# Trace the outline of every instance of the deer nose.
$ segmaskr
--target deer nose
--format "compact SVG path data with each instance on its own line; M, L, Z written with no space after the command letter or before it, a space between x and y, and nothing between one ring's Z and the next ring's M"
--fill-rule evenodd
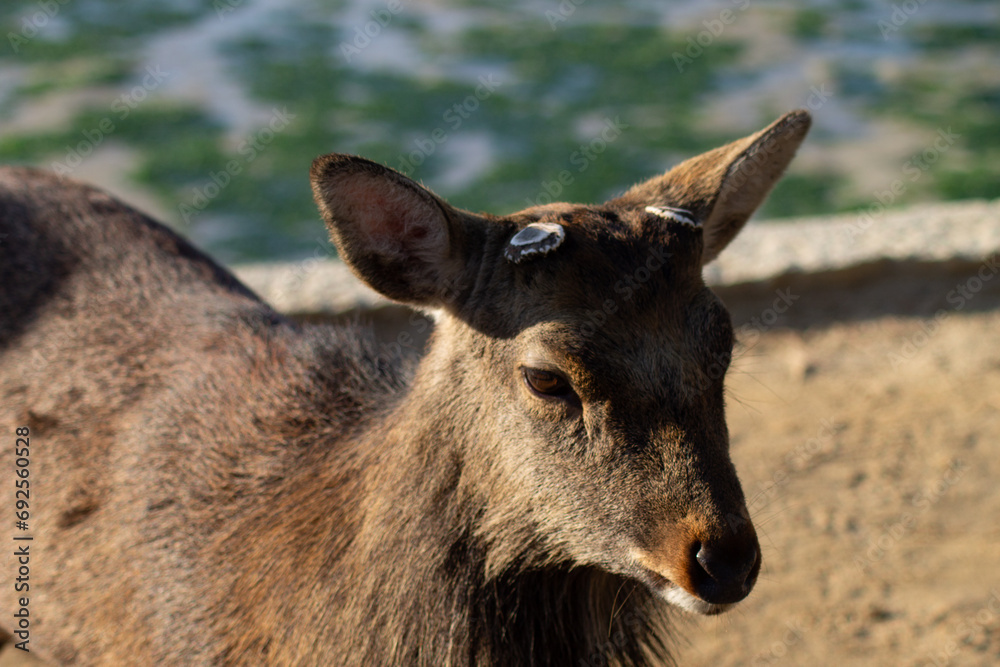
M756 581L761 561L757 540L733 539L710 542L700 542L692 545L691 552L694 556L689 565L692 583L698 596L707 602L715 604L726 604L738 602L748 595Z

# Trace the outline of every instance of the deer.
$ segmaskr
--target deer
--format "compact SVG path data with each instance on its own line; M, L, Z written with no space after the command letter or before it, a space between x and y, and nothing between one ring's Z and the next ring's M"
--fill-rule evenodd
M778 181L809 129L809 112L794 110L759 132L691 158L599 205L552 203L501 216L459 210L407 176L362 157L338 153L316 158L309 173L315 200L343 262L374 291L433 317L433 331L423 354L387 353L364 325L301 323L274 311L232 275L173 231L96 188L29 167L0 169L0 420L4 435L0 473L5 494L26 478L28 529L14 546L30 551L30 575L18 591L6 583L0 593L7 640L54 665L655 665L671 658L675 609L708 616L728 611L751 592L762 566L760 546L729 451L724 380L735 342L728 310L703 281L702 269L730 243ZM19 570L12 548L4 548L4 577Z

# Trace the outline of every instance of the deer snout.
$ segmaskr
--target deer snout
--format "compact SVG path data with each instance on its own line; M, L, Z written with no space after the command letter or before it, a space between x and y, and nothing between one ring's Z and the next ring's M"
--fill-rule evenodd
M718 614L745 598L753 588L760 570L761 556L756 534L752 526L746 525L738 529L708 536L706 532L678 527L672 531L657 550L637 550L634 554L643 571L645 581L663 597L677 606L700 614Z
M755 535L752 540L742 539L734 539L718 540L693 544L690 551L695 553L688 566L695 594L701 599L713 604L730 604L740 601L748 595L756 581L761 560L757 541Z

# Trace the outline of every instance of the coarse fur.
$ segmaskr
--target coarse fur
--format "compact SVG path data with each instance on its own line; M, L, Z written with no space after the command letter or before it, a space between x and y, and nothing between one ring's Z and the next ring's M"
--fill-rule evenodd
M0 169L0 423L10 438L19 426L30 430L31 589L0 591L1 624L8 632L21 595L30 597L30 649L55 664L412 665L653 665L668 659L668 602L702 613L720 613L750 593L760 567L759 547L728 452L721 383L734 341L727 313L701 280L701 267L727 245L780 176L808 129L809 115L800 110L747 138L698 157L599 206L558 204L500 217L458 211L406 177L362 158L334 154L317 159L311 174L317 202L344 260L361 279L391 298L439 313L428 351L419 361L393 356L362 327L301 326L275 312L224 270L168 229L94 188L26 167ZM515 263L503 257L512 235L540 220L564 227L560 246ZM14 448L0 450L0 485L14 487ZM5 573L17 570L5 553Z

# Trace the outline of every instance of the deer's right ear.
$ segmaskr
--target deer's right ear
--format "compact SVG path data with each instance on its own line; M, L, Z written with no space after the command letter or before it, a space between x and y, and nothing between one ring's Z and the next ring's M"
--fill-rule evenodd
M429 306L438 305L448 289L452 289L461 278L464 215L409 178L377 163L355 156L332 154L317 158L313 163L310 174L314 197L340 255L356 275L374 289L391 299L412 304Z

